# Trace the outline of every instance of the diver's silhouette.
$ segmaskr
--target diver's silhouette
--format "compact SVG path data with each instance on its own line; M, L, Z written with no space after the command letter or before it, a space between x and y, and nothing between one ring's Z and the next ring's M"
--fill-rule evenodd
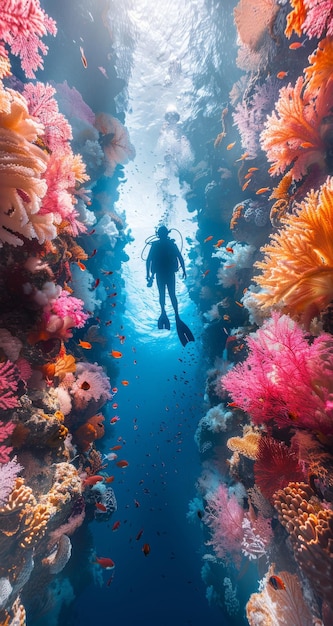
M151 287L155 275L159 294L159 299L161 310L161 314L158 320L158 328L163 329L170 329L170 323L165 310L166 287L168 292L175 314L177 332L181 342L184 346L189 342L195 340L189 328L180 320L178 312L178 303L175 290L175 273L179 270L179 264L183 271L183 278L186 278L186 273L184 260L180 251L174 240L169 238L169 231L166 226L161 226L157 231L158 240L152 241L151 246L146 263L146 272L147 286Z

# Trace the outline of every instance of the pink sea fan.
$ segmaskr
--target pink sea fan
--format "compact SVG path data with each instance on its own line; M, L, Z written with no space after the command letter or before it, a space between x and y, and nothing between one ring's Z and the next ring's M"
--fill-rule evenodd
M34 78L36 70L43 67L42 59L40 52L45 55L49 49L40 39L48 33L55 35L57 31L55 21L47 15L43 9L41 9L39 0L2 0L1 4L0 25L0 56L9 56L5 46L8 45L13 55L20 56L22 64L22 68L28 78Z
M333 434L333 341L330 334L322 334L309 344L306 338L306 334L290 317L273 312L272 318L264 322L263 326L246 339L250 353L245 361L237 365L221 379L222 388L227 390L240 408L249 413L254 423L261 424L274 420L278 426L291 426L295 428L308 428L328 434Z
M310 38L320 38L325 32L327 36L333 36L333 4L332 0L304 0L304 6L307 12L305 20L302 25L302 31Z
M108 176L112 176L117 165L120 164L124 164L135 157L135 147L131 144L128 131L117 118L115 118L105 113L100 113L95 120L95 126L102 136L102 144L104 152L106 164L106 169L105 174Z
M16 425L12 422L5 423L0 420L0 443L4 442L12 433ZM5 444L6 445L0 445L0 464L8 463L10 459L10 455L13 449L12 447Z
M70 88L66 80L62 83L56 84L56 97L62 110L68 119L75 117L85 121L94 126L95 119L95 115L91 108L86 103L83 99L79 91L74 87Z
M6 410L7 409L11 409L17 407L19 403L16 393L18 389L19 376L17 367L10 361L8 360L0 364L0 409Z
M0 506L2 507L5 503L14 486L18 473L23 469L21 465L17 462L17 458L15 457L6 463L0 465Z
M207 545L212 545L217 556L223 559L227 558L232 559L235 563L239 563L241 543L243 538L243 530L242 525L244 517L244 511L234 494L229 496L228 489L225 484L220 484L214 492L207 495L207 505L205 514L203 520L212 531L212 538Z
M25 86L23 94L27 101L30 115L36 117L44 126L43 139L46 145L52 152L56 150L59 156L59 152L68 152L68 141L72 139L72 134L71 127L65 117L59 111L57 102L54 97L55 90L51 85L38 82L35 84L29 83Z

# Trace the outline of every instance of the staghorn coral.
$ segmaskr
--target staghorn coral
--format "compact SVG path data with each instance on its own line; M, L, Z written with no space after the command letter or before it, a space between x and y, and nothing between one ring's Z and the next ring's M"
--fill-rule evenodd
M250 598L246 606L246 615L250 626L275 626L283 624L293 626L323 626L321 620L314 621L308 606L305 601L298 576L287 571L276 572L272 564L260 585L261 589L260 593L253 593ZM285 589L275 589L269 583L270 576L279 576L285 585Z
M279 520L289 534L290 541L296 561L310 581L315 591L322 600L331 603L333 591L333 511L323 507L310 486L304 483L293 482L283 489L276 492L274 496L274 505L278 513Z
M273 313L272 318L264 322L262 328L249 335L246 341L249 348L249 355L245 361L235 366L221 380L222 388L228 391L239 408L248 412L254 423L259 424L266 423L272 420L280 427L304 428L332 436L333 430L331 407L333 357L332 336L323 334L318 337L309 345L304 332L289 316Z
M296 214L287 216L282 219L283 227L279 232L272 235L270 243L263 247L264 259L255 263L256 267L262 270L261 274L254 277L254 281L265 290L254 295L261 307L267 309L276 305L295 317L300 314L307 324L327 306L333 297L333 178L330 176L318 192L311 191L299 206Z

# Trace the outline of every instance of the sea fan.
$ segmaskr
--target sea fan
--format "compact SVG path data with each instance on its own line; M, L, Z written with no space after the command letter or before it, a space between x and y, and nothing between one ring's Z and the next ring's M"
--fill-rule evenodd
M263 38L272 27L275 19L280 7L274 0L240 0L234 11L234 19L240 40L252 50L257 50L261 45Z
M331 37L327 37L319 42L317 49L308 58L310 63L309 67L305 68L304 72L306 79L306 83L305 90L313 94L318 90L324 88L322 87L332 80L333 68L333 40Z
M254 468L255 481L263 495L272 502L272 497L275 491L286 486L292 481L299 481L304 480L304 476L298 462L298 458L295 452L289 449L287 445L269 436L265 436L260 439L259 443L257 460L255 461Z
M203 520L210 528L212 532L212 538L207 545L212 545L216 553L219 558L231 558L237 563L240 557L240 546L243 536L243 530L242 525L244 516L244 512L235 495L228 496L228 488L221 483L216 490L207 496L207 502L208 502Z

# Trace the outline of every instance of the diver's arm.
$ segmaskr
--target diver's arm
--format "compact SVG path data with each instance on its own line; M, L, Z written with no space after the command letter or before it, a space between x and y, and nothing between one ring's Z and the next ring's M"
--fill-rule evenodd
M148 255L146 263L146 280L149 280L152 266L152 248L151 248Z

